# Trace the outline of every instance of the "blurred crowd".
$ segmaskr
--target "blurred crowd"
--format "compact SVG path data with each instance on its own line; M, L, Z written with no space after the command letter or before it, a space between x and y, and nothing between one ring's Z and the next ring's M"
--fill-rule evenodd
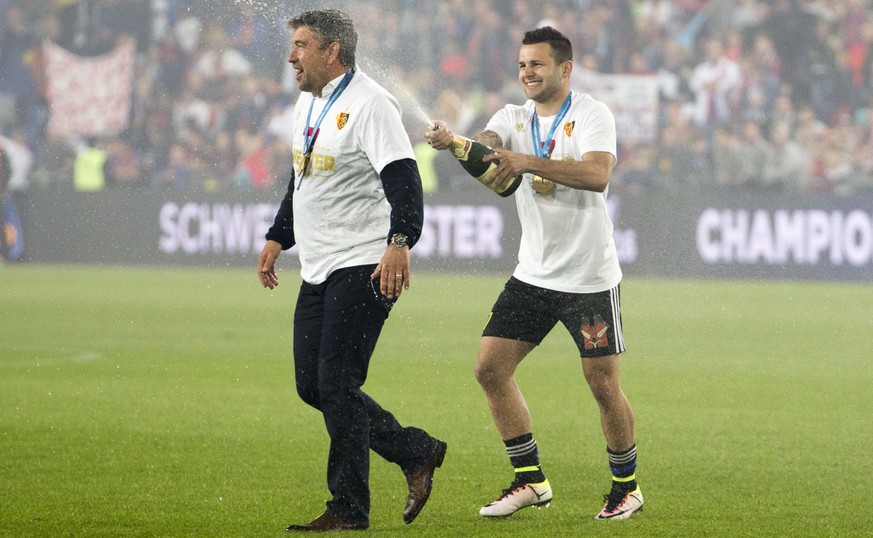
M873 191L873 13L870 0L558 0L542 2L523 0L351 0L328 2L352 15L359 32L358 62L361 68L399 95L428 191L475 188L449 156L432 154L421 142L428 118L446 119L457 132L474 134L503 103L524 101L517 79L517 50L525 30L549 23L572 40L577 67L602 73L651 76L658 82L658 129L654 140L619 140L619 160L612 188L622 193L699 189L733 189L849 195ZM27 178L17 182L19 188L76 189L77 160L103 164L106 188L130 187L209 191L284 187L291 170L292 107L297 91L287 65L288 35L284 22L297 11L319 7L325 2L241 0L0 0L0 149L10 155L25 149L30 156ZM115 136L57 136L46 128L50 112L40 50L47 39L80 56L107 54L126 35L136 40L135 72L128 129Z

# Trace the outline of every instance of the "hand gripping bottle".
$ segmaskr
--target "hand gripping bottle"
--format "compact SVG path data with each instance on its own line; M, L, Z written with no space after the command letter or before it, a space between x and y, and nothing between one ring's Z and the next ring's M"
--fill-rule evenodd
M481 159L486 155L494 153L493 149L477 141L455 134L450 148L454 156L465 170L472 176L493 191L503 197L511 196L522 182L521 174L513 179L503 190L489 182L498 161L485 162Z

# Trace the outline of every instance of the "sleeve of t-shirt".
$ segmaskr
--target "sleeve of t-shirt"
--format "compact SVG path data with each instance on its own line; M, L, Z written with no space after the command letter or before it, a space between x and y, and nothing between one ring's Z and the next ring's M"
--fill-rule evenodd
M603 102L595 101L587 110L581 119L582 125L578 126L586 136L578 138L581 142L580 154L594 151L607 152L617 157L616 140L616 127L614 117L608 107Z
M511 150L511 138L512 114L508 105L495 113L489 121L484 130L485 131L493 131L501 138L504 148Z
M401 119L400 107L396 100L388 94L376 93L362 109L361 128L358 133L359 138L358 142L373 167L377 172L381 172L388 163L404 159L415 159L413 149Z

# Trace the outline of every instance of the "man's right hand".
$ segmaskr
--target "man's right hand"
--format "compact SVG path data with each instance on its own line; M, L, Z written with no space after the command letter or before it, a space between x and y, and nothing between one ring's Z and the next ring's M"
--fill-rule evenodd
M433 128L425 133L425 138L434 149L441 150L448 149L454 137L454 134L445 121L439 120L433 120Z
M279 284L277 275L275 271L275 262L282 250L281 244L275 241L268 240L265 244L258 258L258 276L263 287L273 289Z

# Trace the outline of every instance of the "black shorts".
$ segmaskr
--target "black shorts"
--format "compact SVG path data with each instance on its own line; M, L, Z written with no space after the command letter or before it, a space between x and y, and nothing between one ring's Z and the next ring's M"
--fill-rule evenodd
M586 358L606 356L625 352L621 322L619 286L603 292L587 294L559 292L530 285L511 276L493 307L483 332L483 336L499 337L529 342L538 346L559 320L567 328L576 343L582 357Z

